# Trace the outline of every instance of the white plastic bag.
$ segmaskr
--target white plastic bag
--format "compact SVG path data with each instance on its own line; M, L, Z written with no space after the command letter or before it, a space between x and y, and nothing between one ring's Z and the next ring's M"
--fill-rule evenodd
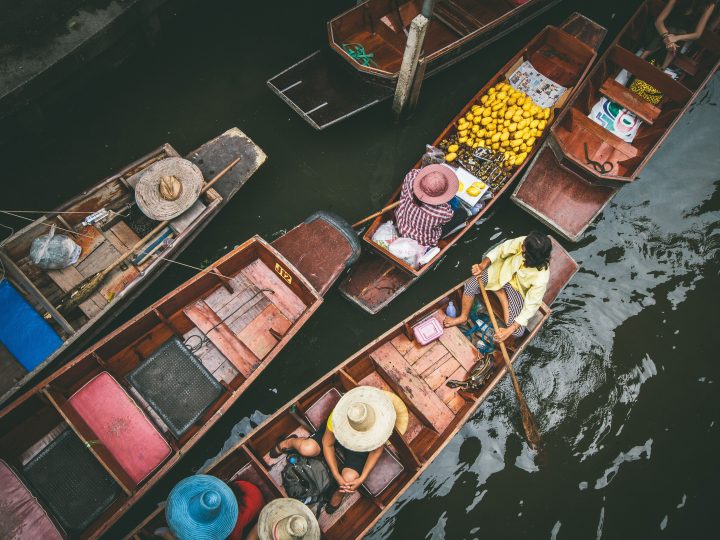
M30 258L33 263L40 268L46 270L65 268L74 264L78 260L81 253L81 247L66 235L55 235L55 225L53 225L47 235L43 235L33 240L30 249Z
M372 236L372 241L386 249L398 238L398 233L394 225L392 220L381 224Z
M389 248L390 253L407 263L411 267L416 268L419 266L418 262L420 258L426 251L426 247L419 244L416 240L402 237L394 241Z
M592 120L623 140L628 143L632 143L642 123L634 114L607 98L603 97L593 107L588 117Z

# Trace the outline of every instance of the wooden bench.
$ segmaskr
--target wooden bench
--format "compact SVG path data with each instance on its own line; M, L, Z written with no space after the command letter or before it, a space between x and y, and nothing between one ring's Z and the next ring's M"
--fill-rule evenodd
M661 113L661 109L645 100L619 83L614 78L608 78L602 85L599 91L603 95L634 114L639 118L645 122L652 125Z

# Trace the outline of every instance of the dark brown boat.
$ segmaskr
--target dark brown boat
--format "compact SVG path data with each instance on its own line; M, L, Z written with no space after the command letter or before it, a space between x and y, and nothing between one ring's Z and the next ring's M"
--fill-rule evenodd
M665 2L649 0L642 4L611 45L581 87L570 105L555 124L550 135L519 183L512 197L514 202L566 238L576 242L592 222L603 210L622 186L634 181L720 65L720 38L715 31L708 29L686 54L678 54L672 66L681 72L677 80L633 53L640 48L647 25L652 25ZM642 123L632 143L627 142L587 117L593 107L603 96L634 114ZM662 91L662 99L657 106L646 101L615 80L622 69Z
M0 522L10 536L36 523L42 526L36 537L98 538L154 484L213 426L314 313L322 302L322 294L360 251L357 239L348 235L331 215L317 214L270 245L255 236L118 328L0 412L0 476L17 488L0 492ZM314 258L297 248L322 241L326 247Z
M394 432L378 463L360 489L345 499L339 510L331 515L321 514L319 521L324 540L347 540L363 538L440 453L505 375L506 368L498 350L491 361L491 371L483 386L473 393L448 387L447 380L464 380L480 359L478 350L458 328L447 328L439 339L425 346L413 341L412 325L430 316L443 320L445 307L451 299L458 306L464 285L460 284L401 322L358 352L288 403L249 434L198 472L215 476L226 482L241 479L258 485L267 501L286 495L282 486L281 473L285 466L286 456L274 460L268 453L282 435L293 433L304 437L325 421L342 394L356 386L367 385L394 392L404 401L409 411L408 429L404 434ZM552 313L549 307L577 270L577 264L555 241L550 267L551 281L540 309L529 325L526 335L509 344L511 361L515 361L539 332ZM164 505L160 505L129 537L141 540L156 538L152 532L165 525Z
M487 90L505 79L507 74L524 60L529 60L536 69L553 80L560 81L567 90L566 96L571 96L576 85L583 80L595 58L595 53L607 30L579 14L575 13L559 28L548 26L504 66L468 103L437 138L434 145L438 146L443 139L456 132L457 120L465 115ZM448 250L482 218L522 172L528 161L514 170L502 187L494 192L492 197L478 213L470 218L464 228L439 242L440 251L431 261L416 270L371 240L373 235L382 222L391 218L379 215L364 234L364 254L340 285L341 293L369 313L376 314L427 272L432 269ZM565 101L562 97L549 122L559 113ZM400 192L400 186L388 203L397 202ZM420 167L420 161L413 166Z
M239 130L233 128L187 155L200 169L207 181L238 156L242 160L221 178L189 210L173 220L121 267L110 273L96 292L76 308L61 314L56 307L60 299L85 279L107 266L158 224L141 214L134 203L134 185L140 173L158 160L179 155L173 147L166 144L124 168L15 233L0 244L0 261L5 269L0 281L18 305L48 337L47 346L28 352L20 343L6 347L0 341L0 404L6 402L49 366L79 350L153 281L191 242L265 161L266 157L262 150ZM82 249L78 262L66 269L44 271L32 264L29 255L31 241L47 232L51 224L59 227L58 233L69 234ZM81 223L89 214L104 209L110 213L105 219L86 226Z
M421 12L424 0L409 0L401 3L396 0L367 0L327 22L328 48L315 52L267 81L268 86L314 128L321 130L392 96L396 85L411 21ZM474 53L531 20L556 4L560 0L529 0L523 3L512 0L435 0L432 18L425 38L421 63L424 77L429 77ZM353 57L349 52L359 46L366 59Z

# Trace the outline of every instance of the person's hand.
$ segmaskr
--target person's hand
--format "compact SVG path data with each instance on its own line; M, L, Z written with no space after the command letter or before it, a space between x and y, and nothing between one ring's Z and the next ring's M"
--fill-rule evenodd
M499 343L503 342L510 337L513 333L519 326L517 323L513 323L507 328L498 328L497 332L494 335L494 340Z
M489 260L487 259L483 259L480 264L476 264L472 266L471 271L472 275L476 277L479 277L482 273L488 266L489 264Z
M679 41L677 36L673 34L667 34L663 39L667 50L673 52L677 51L678 47L677 42Z
M354 480L340 485L340 491L346 493L352 493L358 489L364 480L360 476Z

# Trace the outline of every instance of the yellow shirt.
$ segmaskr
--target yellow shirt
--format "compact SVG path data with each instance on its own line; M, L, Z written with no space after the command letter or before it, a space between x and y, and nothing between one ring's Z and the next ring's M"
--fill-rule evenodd
M333 412L330 413L330 414L327 421L327 430L331 432L332 434L333 430L333 424L332 422Z
M485 256L492 262L488 268L488 283L485 289L495 291L499 290L509 283L513 288L519 292L524 299L523 309L514 321L524 327L527 326L528 322L535 314L541 305L547 286L550 274L548 269L541 270L525 267L522 251L523 243L526 237L524 236L505 241L489 251Z

